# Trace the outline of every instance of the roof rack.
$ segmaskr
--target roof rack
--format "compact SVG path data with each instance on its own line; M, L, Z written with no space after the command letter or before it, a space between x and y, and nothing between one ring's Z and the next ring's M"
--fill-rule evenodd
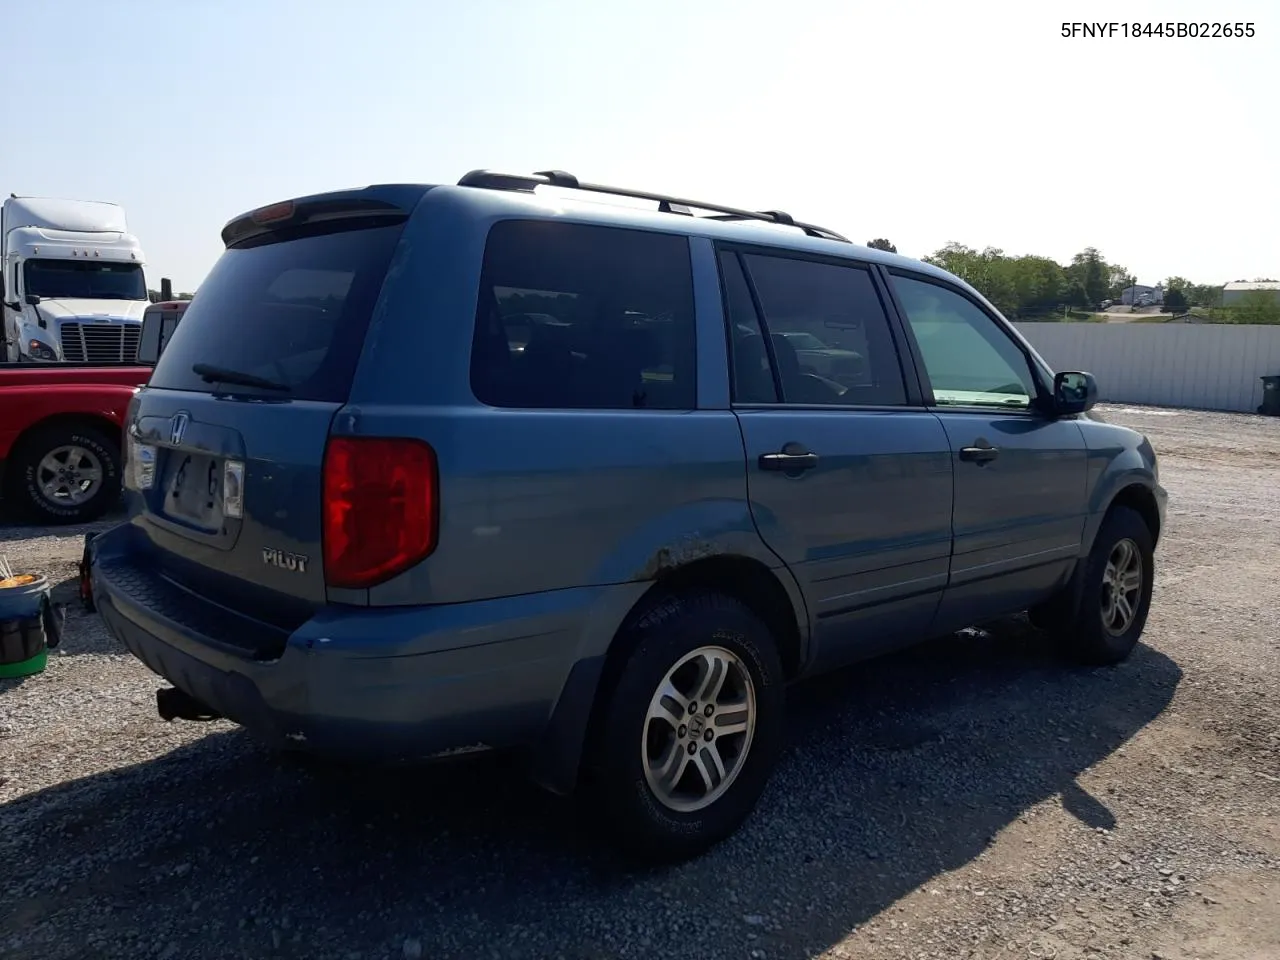
M532 192L537 186L548 186L658 202L659 212L691 216L694 209L714 211L716 215L706 218L724 221L759 221L794 227L813 237L851 243L846 237L830 229L799 221L782 211L751 211L714 203L678 198L651 192L582 182L574 175L561 170L548 170L527 174L513 174L481 169L469 172L458 181L459 186L511 191Z

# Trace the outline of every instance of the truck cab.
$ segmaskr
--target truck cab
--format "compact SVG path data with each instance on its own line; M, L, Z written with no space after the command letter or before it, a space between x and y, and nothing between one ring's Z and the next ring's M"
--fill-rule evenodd
M101 363L131 363L136 359L144 310L148 304L143 251L137 238L129 234L123 209L114 203L10 196L0 209L0 292L2 296L4 361L63 361Z

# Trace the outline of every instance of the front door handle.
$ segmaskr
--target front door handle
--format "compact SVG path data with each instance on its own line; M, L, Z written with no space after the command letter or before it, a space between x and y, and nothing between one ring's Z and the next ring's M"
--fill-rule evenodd
M762 454L758 459L759 469L789 473L796 473L816 467L819 461L819 454L806 450L802 445L795 443L787 443L780 452Z
M959 452L960 461L976 463L982 465L995 460L999 455L999 448L993 446L983 439L978 439L974 445L961 448Z

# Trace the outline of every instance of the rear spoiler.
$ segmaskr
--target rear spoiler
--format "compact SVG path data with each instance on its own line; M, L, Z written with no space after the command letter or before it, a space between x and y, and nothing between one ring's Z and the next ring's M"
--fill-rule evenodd
M137 357L138 364L154 366L189 305L191 301L186 300L155 302L145 309Z
M229 248L282 231L334 221L349 221L352 227L367 223L391 223L405 219L428 187L383 186L357 191L334 193L283 201L259 208L226 224L220 235L225 245Z

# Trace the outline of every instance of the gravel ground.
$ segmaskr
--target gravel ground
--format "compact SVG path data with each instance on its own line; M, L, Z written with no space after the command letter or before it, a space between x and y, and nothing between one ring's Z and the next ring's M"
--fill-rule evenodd
M356 770L274 760L229 724L164 724L153 712L157 680L106 637L94 618L72 613L64 643L43 676L0 683L0 954L16 958L531 958L714 957L745 958L1280 958L1280 715L1276 701L1280 632L1274 564L1280 544L1280 422L1254 417L1108 407L1100 416L1145 430L1159 451L1172 505L1145 644L1119 669L1083 670L1061 667L1020 620L950 639L797 688L791 700L791 747L757 813L740 835L696 862L659 872L630 872L589 841L573 806L526 786L501 758L394 772ZM0 529L0 548L16 565L71 579L84 530Z

